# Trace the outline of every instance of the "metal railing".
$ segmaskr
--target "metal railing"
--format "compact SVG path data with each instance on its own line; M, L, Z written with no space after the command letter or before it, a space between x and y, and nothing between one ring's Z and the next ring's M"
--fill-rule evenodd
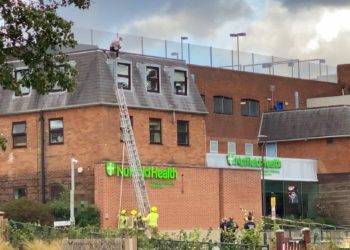
M237 51L233 50L197 45L186 42L189 40L170 41L130 35L120 34L118 35L123 38L121 51L143 55L184 60L189 64L214 67L242 71L305 79L316 80L337 83L337 67L326 65L324 59L317 59L301 60L294 58L289 59L244 52L240 51L238 56ZM73 32L78 43L95 45L102 49L109 49L110 43L116 39L116 33L73 27ZM239 56L239 65L237 62Z

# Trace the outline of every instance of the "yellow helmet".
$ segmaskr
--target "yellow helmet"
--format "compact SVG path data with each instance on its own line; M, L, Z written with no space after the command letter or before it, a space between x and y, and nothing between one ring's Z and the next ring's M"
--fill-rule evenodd
M122 209L120 213L122 214L120 215L124 215L128 212L124 209L123 210Z
M156 208L155 206L151 208L151 212L157 212L157 206Z
M130 214L135 216L137 213L137 211L135 210L131 210Z

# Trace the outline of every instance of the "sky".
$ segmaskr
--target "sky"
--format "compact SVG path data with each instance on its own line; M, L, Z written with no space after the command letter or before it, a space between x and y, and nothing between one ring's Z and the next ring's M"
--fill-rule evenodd
M174 41L180 41L180 36L188 36L188 43L227 49L236 49L236 41L228 35L234 33L245 32L246 36L240 38L240 51L302 60L319 58L326 59L326 64L333 65L350 63L350 16L350 0L150 0L146 1L138 0L93 0L90 9L84 11L72 8L60 9L58 13L66 19L73 21L75 27L98 30L102 31Z

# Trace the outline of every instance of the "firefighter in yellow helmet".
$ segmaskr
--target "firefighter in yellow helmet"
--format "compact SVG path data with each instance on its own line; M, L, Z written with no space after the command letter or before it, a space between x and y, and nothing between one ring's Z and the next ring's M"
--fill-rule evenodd
M151 231L151 235L156 236L158 232L158 221L159 215L157 211L157 206L156 208L155 206L151 208L151 212L147 215L148 216L141 219L149 224L148 225L148 226Z
M128 224L129 218L127 215L127 211L124 209L122 210L121 210L118 220L118 228L124 230L128 228Z
M134 229L137 228L137 211L135 210L131 210L130 215L131 215L130 218L130 228Z

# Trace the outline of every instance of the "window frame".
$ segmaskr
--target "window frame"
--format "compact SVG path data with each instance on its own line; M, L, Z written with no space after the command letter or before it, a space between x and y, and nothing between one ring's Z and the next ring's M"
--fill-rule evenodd
M260 102L258 100L252 99L241 99L240 103L241 105L241 116L254 117L259 117L260 115ZM258 107L257 113L252 113L251 103L256 103ZM246 112L243 108L244 107L245 107L247 106L247 113L243 113Z
M183 120L177 120L177 145L180 146L188 146L190 145L189 138L190 140L189 133L189 121ZM179 123L182 123L186 125L186 130L188 130L184 132L180 131L179 130ZM185 137L187 142L185 143L180 143L179 137L181 136L179 135L185 135Z
M23 197L27 197L27 190L26 186L15 186L17 187L13 187L13 196L15 200L19 199ZM16 191L17 191L19 190L24 190L24 195L16 197Z
M185 70L175 69L174 72L174 85L175 95L180 95L187 96L188 92L188 82L187 71ZM184 73L185 80L183 81L176 81L176 73ZM181 84L180 85L185 87L185 93L178 92L177 84Z
M228 142L227 145L227 153L230 154L230 153L236 155L237 150L236 147L236 142ZM230 150L230 145L234 145L234 152L230 152L229 148Z
M126 62L118 62L117 65L117 73L118 85L119 83L119 78L128 79L128 85L126 88L125 85L123 85L123 89L130 90L131 90L131 64ZM119 65L127 66L128 68L128 73L127 75L123 74L120 74L118 68Z
M210 140L209 143L209 147L210 153L219 153L219 144L217 140ZM215 143L216 145L216 151L212 150L213 148L212 143Z
M18 94L14 93L15 98L22 97L30 96L32 89L31 87L27 88L29 87L23 86L21 83L20 86L20 93ZM27 68L18 68L14 70L14 73L15 81L18 82L18 73L28 71L30 70ZM22 88L24 88L28 89L28 93L23 94L22 92Z
M233 115L233 98L225 96L213 96L213 113L220 114L229 115ZM231 101L230 110L230 112L225 112L225 100L227 101ZM219 110L217 110L216 105L215 107L216 99L220 99L221 104L219 108L221 109Z
M26 121L22 121L20 122L13 122L12 125L12 147L15 148L26 148L27 146L27 128ZM14 126L17 125L21 125L19 124L24 124L25 126L25 132L23 133L18 133L14 134ZM25 138L25 145L22 145L16 146L15 141L15 137L21 137L24 136Z
M162 123L160 118L149 118L149 126L150 140L150 144L162 144ZM159 130L151 130L151 122L159 122L159 128L160 126ZM160 140L159 142L152 141L152 135L158 133L159 133L159 139L160 137L159 141Z
M59 145L64 144L64 121L62 117L58 117L60 118L50 118L49 121L49 145ZM62 142L52 142L51 139L51 134L54 133L60 132L61 131L62 133ZM56 120L61 120L62 122L62 128L56 129L51 129L51 121L58 121Z
M160 71L159 67L153 66L146 66L146 88L147 92L154 93L160 93ZM149 77L147 71L148 69L155 70L156 70L157 74L157 78L153 78ZM149 90L148 86L150 85L148 84L152 85L152 80L155 80L157 88L157 90L156 91L152 90Z
M245 143L245 156L254 156L254 144L252 143ZM251 154L247 154L248 150L247 149L248 146L251 147Z

